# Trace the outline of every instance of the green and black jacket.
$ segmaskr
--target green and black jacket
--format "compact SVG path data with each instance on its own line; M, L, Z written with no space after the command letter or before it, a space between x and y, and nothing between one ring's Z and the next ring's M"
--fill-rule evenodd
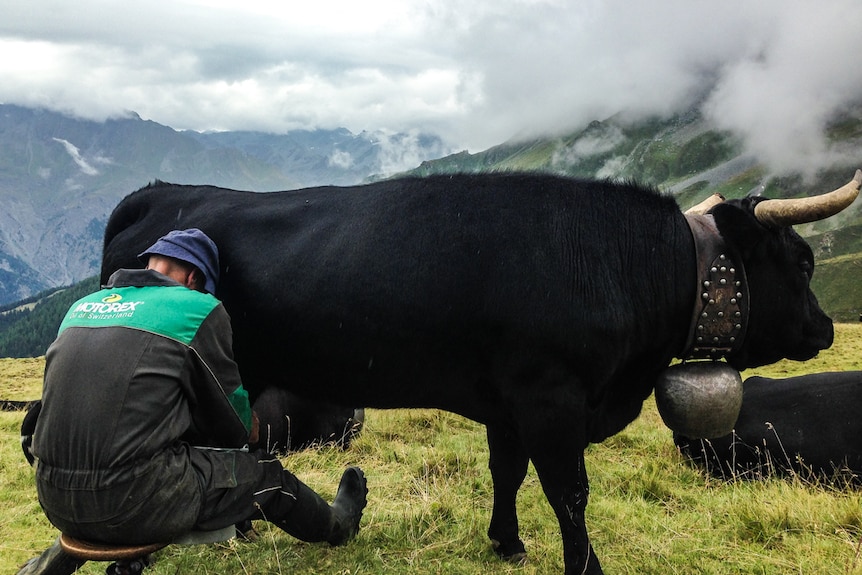
M211 295L193 291L152 270L118 270L105 288L78 301L70 308L61 325L57 339L47 350L41 411L32 442L40 479L64 488L102 488L137 475L155 455L183 440L195 445L236 448L247 443L251 422L251 409L232 355L230 319L222 304Z

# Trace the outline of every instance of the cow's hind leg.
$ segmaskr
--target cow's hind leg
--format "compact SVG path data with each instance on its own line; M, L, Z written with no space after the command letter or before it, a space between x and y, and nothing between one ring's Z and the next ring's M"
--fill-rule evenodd
M489 448L489 465L493 482L493 509L488 534L496 553L505 560L516 562L524 561L526 557L525 546L519 537L516 504L517 493L526 475L529 459L517 435L511 426L492 424L488 424L486 428Z
M588 496L588 481L584 464L583 451L577 455L572 456L569 462L533 460L545 493L559 521L563 543L566 575L601 575L603 571L590 543L585 523L585 512ZM578 469L576 473L570 468L569 463L577 463ZM559 459L569 458L564 455L558 455Z
M566 414L572 411L558 408L565 405L565 398L557 398L557 401L544 402L540 405L525 406L521 414L527 414L518 422L522 440L537 472L546 496L560 524L566 575L601 575L603 571L590 543L584 518L589 492L586 469L584 462L585 431Z

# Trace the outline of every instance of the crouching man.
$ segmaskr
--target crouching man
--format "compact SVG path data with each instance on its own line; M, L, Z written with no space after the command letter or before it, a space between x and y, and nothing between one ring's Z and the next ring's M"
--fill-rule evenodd
M249 452L242 447L256 442L254 418L233 357L229 316L214 295L219 275L218 249L213 241L197 228L168 233L140 255L147 269L115 271L105 288L78 301L67 311L56 340L47 351L41 408L33 437L32 451L37 460L36 485L40 503L51 524L73 537L105 543L136 544L170 541L193 530L215 530L250 519L266 519L300 540L343 545L357 534L368 491L363 472L355 466L346 470L331 506L266 452ZM60 551L56 545L29 563L31 573Z

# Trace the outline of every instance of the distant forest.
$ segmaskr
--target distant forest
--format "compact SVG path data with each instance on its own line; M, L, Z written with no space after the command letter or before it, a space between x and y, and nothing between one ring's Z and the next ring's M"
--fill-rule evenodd
M11 357L16 358L42 356L55 338L64 314L73 303L85 295L99 289L98 277L94 276L69 287L49 290L27 299L0 308L0 357Z

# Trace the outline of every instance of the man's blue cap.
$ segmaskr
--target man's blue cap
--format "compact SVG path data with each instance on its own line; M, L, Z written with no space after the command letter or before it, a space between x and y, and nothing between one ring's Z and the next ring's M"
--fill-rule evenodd
M196 228L182 230L174 230L159 239L149 248L137 256L144 261L151 255L161 255L175 258L193 265L199 269L205 276L205 291L214 295L219 277L219 257L217 245L203 232Z

